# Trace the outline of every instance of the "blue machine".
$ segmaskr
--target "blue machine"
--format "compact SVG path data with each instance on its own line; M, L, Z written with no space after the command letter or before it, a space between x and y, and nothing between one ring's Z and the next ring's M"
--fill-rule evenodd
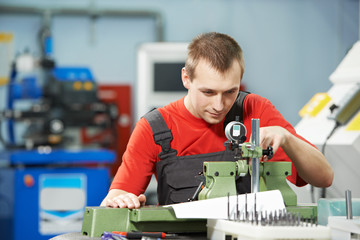
M34 239L38 240L50 238L57 235L69 232L80 232L85 206L98 206L106 195L110 184L109 166L115 161L115 153L98 144L94 147L73 148L73 140L63 136L67 129L82 128L90 126L102 129L110 128L117 118L117 113L108 105L98 100L96 84L89 69L85 68L52 68L46 70L44 75L46 80L43 86L39 86L34 77L25 77L21 82L15 81L16 76L13 72L13 80L9 85L7 110L0 112L0 119L7 119L7 142L0 131L0 139L5 148L0 154L0 227L1 239L12 240ZM16 122L25 120L30 123L24 133L25 143L17 141L14 127ZM18 99L38 99L36 106L26 110L16 110L13 103Z
M101 102L97 96L97 85L89 69L82 67L58 67L51 58L52 52L52 41L49 28L45 26L40 32L42 55L40 60L41 76L20 76L15 61L12 67L8 86L6 110L0 112L0 142L4 149L0 154L0 238L8 240L36 240L47 239L60 234L70 232L80 232L85 206L98 206L107 193L110 182L109 166L115 161L115 152L106 149L107 143L113 139L107 139L108 142L96 142L90 146L79 146L72 136L65 135L67 131L73 132L90 126L101 130L113 128L117 120L118 114L115 106ZM15 123L24 121L28 124L23 133L22 141L17 138ZM15 102L21 99L31 100L32 106L27 109L16 109ZM6 126L7 137L2 133Z
M80 232L85 206L98 206L108 190L110 179L107 165L112 163L115 157L113 151L103 150L86 150L76 151L54 150L47 153L35 150L31 151L24 151L19 150L3 153L0 158L2 161L8 159L9 167L0 168L0 225L1 239L11 240L36 239L48 239L56 235L69 232Z

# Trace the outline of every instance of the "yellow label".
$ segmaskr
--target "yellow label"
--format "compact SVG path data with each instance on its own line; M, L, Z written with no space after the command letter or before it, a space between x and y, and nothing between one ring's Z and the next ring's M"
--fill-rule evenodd
M353 121L350 121L346 128L347 131L360 131L360 110L356 115L352 120Z
M4 85L8 83L8 78L6 77L0 77L0 86Z
M1 33L0 31L0 42L3 42L8 43L12 41L13 39L13 34L9 33Z
M326 93L316 93L304 107L299 111L299 115L302 117L307 116L315 117L327 104L331 99L329 95Z

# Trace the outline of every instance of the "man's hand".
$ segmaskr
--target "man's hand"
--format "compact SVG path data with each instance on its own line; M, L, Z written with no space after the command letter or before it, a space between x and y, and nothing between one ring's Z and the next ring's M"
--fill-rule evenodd
M334 175L332 168L322 153L316 148L299 138L293 135L287 130L279 126L272 126L268 127L264 127L260 128L259 137L259 145L265 150L269 145L272 146L274 155L280 146L284 150L285 154L290 158L301 178L310 184L317 187L329 187L332 183ZM265 155L263 158L264 161L268 160Z
M111 189L108 194L102 202L101 205L102 206L110 207L115 208L128 208L130 209L139 208L144 205L145 205L146 199L145 195L143 194L139 194L141 195L137 196L131 193L118 189Z
M264 127L260 128L259 137L259 146L265 149L269 146L272 146L273 150L273 154L275 154L279 147L284 145L286 143L286 139L287 137L290 133L285 129L281 127L277 126L272 126L268 127ZM264 161L268 160L266 155L263 158Z

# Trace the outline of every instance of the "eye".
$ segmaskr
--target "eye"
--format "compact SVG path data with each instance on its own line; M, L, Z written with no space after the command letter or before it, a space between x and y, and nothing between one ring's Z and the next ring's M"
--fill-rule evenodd
M212 95L214 92L211 90L206 90L202 91L205 95Z
M234 94L235 92L235 90L230 90L225 92L227 93L225 94Z

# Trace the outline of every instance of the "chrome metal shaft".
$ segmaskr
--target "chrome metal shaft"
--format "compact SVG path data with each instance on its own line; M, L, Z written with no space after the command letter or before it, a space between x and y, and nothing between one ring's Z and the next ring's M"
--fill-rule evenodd
M259 158L252 158L251 162L252 166L251 185L251 192L254 193L259 192ZM251 144L252 144L254 148L259 146L259 133L260 123L260 119L252 119L251 124Z

